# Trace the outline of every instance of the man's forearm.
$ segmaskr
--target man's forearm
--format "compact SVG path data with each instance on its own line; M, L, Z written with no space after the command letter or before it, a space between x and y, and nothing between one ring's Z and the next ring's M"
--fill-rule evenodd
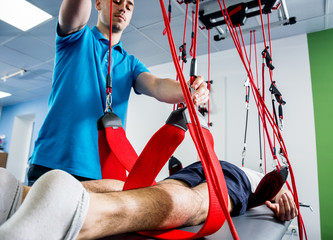
M164 78L166 79L159 79L158 83L157 90L158 91L156 95L158 100L164 102L174 104L180 103L185 101L181 87L180 83L174 80L169 78Z
M156 88L159 90L158 96L161 96L158 100L169 103L178 103L185 102L184 94L183 93L180 82L178 82L172 79L168 78L164 79L160 79L159 84L161 85ZM209 97L209 92L207 88L207 84L204 81L203 77L199 76L192 84L191 86L194 91L193 92L192 99L195 105L198 106L203 104L207 102ZM187 84L189 88L190 87L190 83L188 82Z

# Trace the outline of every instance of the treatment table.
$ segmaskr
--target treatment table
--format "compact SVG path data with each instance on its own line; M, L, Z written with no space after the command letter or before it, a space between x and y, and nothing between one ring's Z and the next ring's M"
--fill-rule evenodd
M273 212L269 208L264 205L248 210L243 216L231 217L237 231L240 240L281 240L290 225L291 221L284 222L280 221L275 218ZM228 240L233 239L228 226L227 221L225 223L220 230L213 234L202 239L209 240ZM129 233L103 238L103 240L148 240L153 239L134 233ZM202 225L187 227L182 228L180 229L192 232L198 232Z

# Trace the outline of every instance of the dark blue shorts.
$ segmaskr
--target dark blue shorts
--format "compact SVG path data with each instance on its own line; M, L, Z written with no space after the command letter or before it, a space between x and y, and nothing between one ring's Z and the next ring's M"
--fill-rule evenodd
M248 199L251 194L251 186L247 176L241 169L234 165L228 162L224 161L220 161L225 179L229 195L233 202L234 208L231 214L233 216L241 215L245 213L246 209L247 209ZM204 172L201 162L196 162L182 169L173 175L172 175L166 179L173 179L182 181L186 183L191 187L194 187L202 183L206 182L206 178Z

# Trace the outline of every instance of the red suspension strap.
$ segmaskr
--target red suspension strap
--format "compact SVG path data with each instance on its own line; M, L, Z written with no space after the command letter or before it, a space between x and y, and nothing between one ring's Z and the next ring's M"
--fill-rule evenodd
M182 63L182 67L181 68L183 72L184 65L187 61L186 38L187 20L188 16L188 10L189 4L190 3L186 2L186 7L185 16L184 27L183 40L182 44L179 48L179 61L183 62ZM179 107L183 107L183 106L182 102L181 104L174 104L173 106L173 110L175 110L177 105L177 109ZM178 82L179 78L178 73L176 79ZM177 3L181 4L184 2L179 2Z
M192 25L191 40L191 47L189 52L191 57L192 56L193 56L194 40L194 33L195 35L194 30L195 32L194 28L195 30L194 23L194 19L195 13L196 12L192 11Z
M168 17L164 5L163 0L160 0L164 20L166 27L170 47L174 63L179 76L182 89L187 106L190 120L187 124L203 165L207 181L210 199L210 206L207 219L202 229L197 233L190 233L176 230L161 232L147 233L151 236L166 239L185 239L202 237L213 233L218 230L227 218L227 220L234 239L239 239L230 217L227 206L227 191L222 170L213 147L213 139L209 131L202 128L200 121L196 113L189 90L177 59L177 55L172 36ZM177 146L183 139L183 131L169 124L161 128L151 139L138 159L134 150L127 146L125 150L121 150L120 156L117 152L121 147L109 150L107 145L103 147L108 151L102 153L105 159L110 157L116 159L118 163L110 167L108 171L115 171L111 168L115 167L127 169L130 173L125 185L125 189L147 186L154 184L153 177L163 165L163 161L167 161ZM112 112L107 112L105 116L111 116L111 120L104 116L101 120L103 129L110 129L114 132L119 133L116 137L106 134L100 133L102 139L106 138L110 141L124 137L125 135L118 123L114 124ZM165 148L161 157L159 152L156 151L156 147L160 142L161 136L173 132L168 139L174 139L175 144L169 148ZM254 92L256 103L261 106L263 112L267 113L267 119L271 126L274 122L273 118L269 113L265 105L263 105L263 99L256 88L252 88ZM244 56L242 60L245 65L252 84L253 84L253 78L251 70L246 66ZM284 156L288 157L282 137L279 142L283 151ZM150 164L147 160L153 159L154 163L153 171L149 171ZM278 128L273 128L275 137L281 134ZM103 169L108 164L101 158L101 164ZM237 49L241 55L243 50L238 45ZM199 1L197 1L196 12L199 8ZM197 74L191 74L192 81ZM112 3L111 7L110 22L112 18ZM195 59L196 54L196 46L193 54ZM267 128L264 128L266 135L268 135ZM124 161L124 156L128 156L128 159ZM148 171L150 177L145 178ZM111 91L107 91L108 95L111 95ZM110 61L111 59L111 46L110 48ZM111 33L112 24L110 24L110 31ZM111 72L109 69L109 74L111 78ZM156 160L162 158L161 162ZM124 145L131 145L124 142ZM120 128L120 131L114 131ZM237 40L236 36L232 37ZM142 169L147 171L139 171ZM198 26L196 21L196 27Z
M168 20L170 24L171 22L171 13L172 12L171 8L172 10L171 5L171 0L169 0L168 11ZM163 30L163 35L167 34L166 33L166 29Z
M126 180L126 170L130 171L138 157L134 149L126 137L125 131L122 127L121 119L112 111L112 79L111 75L112 55L112 25L113 7L113 3L110 1L109 42L109 61L108 72L106 80L106 106L104 115L97 121L99 153L101 166L102 178L105 179L116 179L124 181Z
M191 120L191 124L188 124L191 135L195 143L205 171L210 195L210 202L216 202L216 198L219 204L210 206L218 207L213 211L209 211L209 213L203 229L210 228L210 225L214 223L218 219L211 220L210 216L214 216L218 212L223 212L219 219L223 218L223 213L225 218L226 217L234 239L239 239L227 208L227 192L223 174L218 160L212 146L212 145L206 143L207 133L202 130L189 90L177 59L177 55L170 27L167 20L167 16L163 0L160 0L161 7L164 21L166 26L170 48L174 64L179 77L180 82ZM192 237L204 236L203 233L207 234L206 230L202 230L196 235ZM213 230L211 228L208 232L212 233L218 230L218 228ZM199 8L199 1L197 1L196 11L198 12ZM194 46L194 58L196 55L196 47ZM198 26L198 21L196 18L196 26ZM191 74L192 80L195 75Z
M103 178L112 178L124 180L126 176L125 170L129 171L129 175L125 183L124 189L129 189L156 184L153 180L163 165L171 156L173 152L183 139L184 134L182 129L177 126L168 123L155 134L148 143L143 151L138 158L133 148L129 143L125 135L120 119L112 112L111 104L106 110L104 116L100 118L98 122L99 132L99 142L102 171ZM168 35L169 42L172 49L172 55L177 71L180 75L180 81L188 109L187 125L190 130L191 135L198 150L206 175L210 199L209 198L210 206L207 219L203 227L198 233L194 233L175 230L163 232L145 233L150 236L165 239L180 239L199 238L216 232L223 224L226 217L231 228L234 239L239 239L233 225L227 208L228 196L227 190L222 170L218 159L214 151L213 143L213 139L209 131L202 128L201 123L196 113L188 87L179 65L168 19L165 8L162 8L163 15ZM159 147L165 138L170 141L164 144L165 147L162 151ZM161 6L164 6L163 0L160 0ZM112 24L110 24L110 31L111 33ZM111 90L107 92L111 96ZM112 9L110 16L112 16Z
M111 1L110 4L110 18L109 25L110 23L109 38L109 61L108 72L106 82L106 93L108 97L110 96L111 98L112 90L112 86L111 69L111 62L112 42L112 19L113 13L112 15L113 9L113 5ZM109 100L112 102L112 99Z
M102 177L104 179L116 179L124 181L126 180L126 170L130 171L134 165L138 157L134 149L126 137L125 131L122 127L121 119L117 115L112 112L107 112L97 121L98 131L98 140L100 161L101 165Z
M299 209L299 203L293 171L290 163L285 145L279 128L275 122L274 117L270 113L267 108L264 101L264 95L260 95L258 88L255 85L252 73L250 68L248 68L244 55L237 39L237 34L232 25L230 18L226 9L225 1L223 0L223 8L220 0L218 0L220 7L228 28L233 39L237 50L250 79L251 84L254 98L258 108L260 117L263 124L263 129L268 141L269 145L277 170L280 168L280 164L276 155L274 146L271 138L269 134L268 128L266 123L269 123L272 128L273 135L275 140L276 139L280 146L282 155L283 155L289 167L290 174L293 188L292 190L287 182L288 187L294 195L294 199L299 213L298 220L299 227L300 231L300 239L303 239L303 230L306 237L306 233L302 219ZM268 64L271 81L272 81L272 72L271 59L266 59L266 66ZM265 54L269 54L268 51L268 47L266 46L266 42L264 25L262 20L262 24L263 32L265 47ZM261 1L259 0L259 6L261 17L262 18Z
M210 29L206 30L208 31L208 82L207 87L210 93L211 87L211 82L212 84L210 73L210 65L211 67L210 61L211 59L210 54L211 50L210 41ZM207 105L208 109L207 112L208 110L208 125L211 126L212 126L212 122L210 120L210 97L209 97Z
M111 69L112 57L111 59L112 51L112 19L113 5L110 1L110 18L109 41L109 60L108 73L106 79L106 106L104 115L97 121L98 131L98 139L99 151L102 175L102 178L118 179L119 180L126 181L126 169L130 170L134 164L137 158L137 154L126 137L124 129L122 127L122 123L119 117L113 113L112 106L112 86ZM126 153L124 161L119 161L125 151Z
M186 32L187 26L188 10L189 4L190 3L186 2L186 9L185 16L184 27L183 40L181 48L180 46L180 50L181 58L180 58L182 61L182 69L183 71L184 63L188 62L187 61L186 56Z

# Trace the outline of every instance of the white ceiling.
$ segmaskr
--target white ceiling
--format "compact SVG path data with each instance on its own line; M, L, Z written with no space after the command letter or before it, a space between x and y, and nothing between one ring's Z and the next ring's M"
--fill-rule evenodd
M48 96L51 90L53 62L55 49L55 27L61 0L27 0L52 15L52 19L26 32L20 30L0 20L0 78L23 69L28 70L22 76L18 75L9 79L5 82L0 79L0 91L10 92L12 96L0 99L0 106L6 106ZM158 0L136 0L134 14L130 25L125 31L122 38L123 46L129 53L134 55L149 67L155 65L172 61L166 36L162 34L164 27L160 6ZM273 39L283 38L289 36L325 30L333 27L333 7L329 0L285 0L290 17L296 17L297 23L292 25L282 26L276 26L271 30ZM172 0L172 16L171 25L177 49L182 43L185 15L185 4L179 5L176 0ZM214 42L213 37L218 33L214 28L211 33L211 51L216 52L231 48L233 44L230 38ZM207 54L208 39L207 30L200 30L198 36L198 55ZM258 26L258 18L250 18L245 24L244 29L254 26ZM186 39L187 45L190 46L191 25L189 16ZM93 26L97 20L97 13L94 8L88 26ZM272 22L278 20L273 10L272 17ZM234 4L241 0L228 0ZM169 1L164 0L167 9ZM216 0L203 0L204 2ZM190 4L191 9L195 6Z

